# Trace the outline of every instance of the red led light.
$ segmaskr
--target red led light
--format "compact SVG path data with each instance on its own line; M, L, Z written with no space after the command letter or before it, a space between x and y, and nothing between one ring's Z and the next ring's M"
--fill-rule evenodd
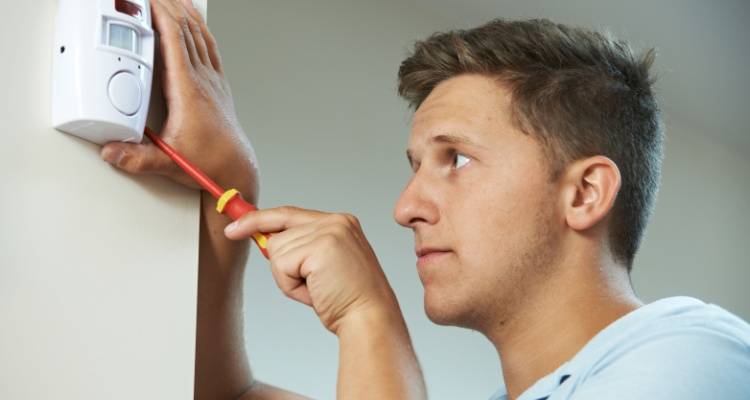
M115 0L115 7L116 11L138 18L141 18L142 14L142 9L139 5L127 0Z

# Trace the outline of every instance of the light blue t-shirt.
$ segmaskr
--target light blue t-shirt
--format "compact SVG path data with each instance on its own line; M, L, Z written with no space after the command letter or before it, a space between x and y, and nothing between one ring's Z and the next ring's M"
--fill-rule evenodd
M596 335L571 359L527 389L517 400L554 400L633 399L688 400L699 399L750 400L750 324L715 305L710 305L689 297L672 297L653 302L629 313L611 324ZM507 400L507 393L502 386L489 400Z

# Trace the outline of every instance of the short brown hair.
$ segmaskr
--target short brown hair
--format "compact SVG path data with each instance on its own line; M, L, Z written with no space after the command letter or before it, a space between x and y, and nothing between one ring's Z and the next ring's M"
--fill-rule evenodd
M434 88L443 81L462 74L474 73L495 77L511 90L513 120L522 131L533 136L541 143L550 161L551 179L556 180L566 165L572 161L594 155L603 155L612 159L621 171L622 185L610 215L609 244L615 259L630 268L652 211L658 189L663 148L663 133L659 110L652 88L654 80L649 71L655 56L653 48L636 57L628 44L601 33L554 23L543 19L512 21L498 19L473 29L442 32L416 43L414 49L399 68L399 93L416 110Z

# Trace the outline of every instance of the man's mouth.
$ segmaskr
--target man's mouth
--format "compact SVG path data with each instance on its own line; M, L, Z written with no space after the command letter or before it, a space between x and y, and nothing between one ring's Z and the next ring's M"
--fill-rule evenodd
M444 257L452 252L450 249L444 248L425 247L421 247L416 249L417 261L417 266L420 268L437 261Z

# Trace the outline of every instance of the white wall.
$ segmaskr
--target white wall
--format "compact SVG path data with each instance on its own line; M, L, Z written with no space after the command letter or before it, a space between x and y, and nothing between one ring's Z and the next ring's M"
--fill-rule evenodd
M317 1L289 0L281 2L229 1L212 5L210 27L217 37L236 100L239 116L259 154L262 182L261 207L288 204L334 211L351 211L359 218L400 300L432 395L434 399L488 398L502 379L494 348L482 336L466 330L434 326L425 316L422 307L422 288L415 271L412 234L394 223L391 210L410 173L404 154L409 130L409 112L395 92L397 68L414 40L456 26L405 1L331 0ZM663 187L653 222L636 265L634 279L637 291L647 300L675 294L689 294L720 303L747 319L750 315L746 285L750 280L745 248L749 242L750 162L748 155L703 137L670 113ZM337 361L337 339L323 329L312 311L285 298L274 284L265 260L255 250L246 273L246 344L257 377L317 398L334 398Z
M6 2L0 40L4 54L0 72L5 77L0 102L0 121L4 122L0 150L0 180L3 194L0 203L0 399L191 399L193 390L199 209L198 194L160 178L133 177L120 173L99 159L99 147L51 129L50 84L55 6L55 0Z

